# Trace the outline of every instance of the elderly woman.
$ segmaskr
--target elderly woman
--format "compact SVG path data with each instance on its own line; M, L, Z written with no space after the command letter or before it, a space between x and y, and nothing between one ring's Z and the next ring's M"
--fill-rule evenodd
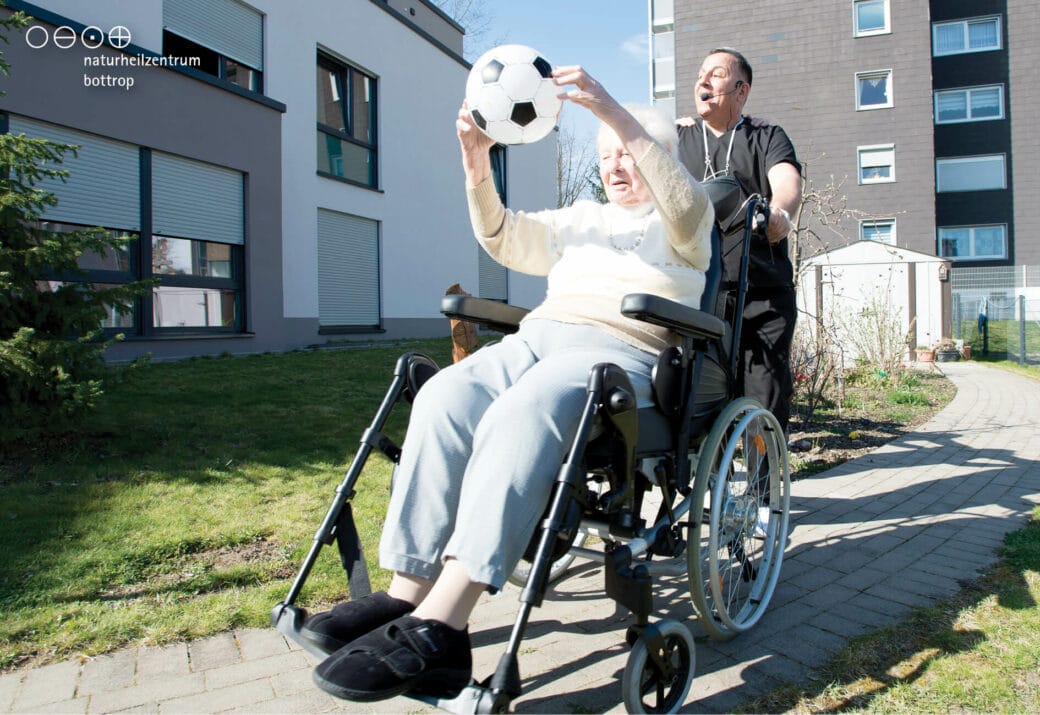
M593 112L603 122L598 138L600 173L609 204L581 201L568 208L531 213L506 211L493 186L489 149L495 143L475 127L464 105L457 120L471 219L477 239L498 262L516 271L549 277L546 300L526 316L517 333L440 372L423 387L414 404L380 544L380 563L395 573L388 589L308 618L301 634L334 653L316 668L313 679L325 691L351 700L378 700L411 691L451 697L471 681L471 648L466 623L482 591L501 588L532 537L584 406L589 369L599 362L612 362L627 371L641 404L650 401L650 374L658 352L670 344L667 331L620 315L621 297L634 291L657 294L693 306L698 305L709 257L713 211L706 195L676 159L677 137L672 120L649 107L625 109L579 66L554 69L555 84L574 87L560 96Z

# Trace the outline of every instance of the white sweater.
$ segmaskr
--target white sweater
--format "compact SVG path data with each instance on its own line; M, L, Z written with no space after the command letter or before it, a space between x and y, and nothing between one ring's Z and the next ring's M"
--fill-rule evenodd
M628 293L651 293L698 308L710 254L710 233L715 214L706 193L679 162L655 144L636 163L636 168L653 197L653 202L630 208L581 200L567 208L529 213L504 209L490 178L468 191L471 220L477 239L494 259L508 268L523 273L548 276L548 289L544 302L529 313L525 319L545 318L565 323L594 325L632 345L655 354L674 342L668 330L622 316L620 312L621 299Z

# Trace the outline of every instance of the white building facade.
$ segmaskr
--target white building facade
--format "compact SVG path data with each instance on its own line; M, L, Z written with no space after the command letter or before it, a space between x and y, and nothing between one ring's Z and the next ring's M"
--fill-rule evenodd
M148 352L160 357L287 350L335 340L448 335L447 321L438 313L440 295L455 282L473 294L534 306L544 293L544 280L511 274L487 259L471 235L454 124L469 67L461 57L463 29L426 1L338 0L287 3L276 0L144 0L140 2L41 0L8 4L35 17L25 38L13 37L5 53L13 71L0 104L4 129L81 145L80 156L66 160L78 193L56 185L59 204L45 219L59 230L98 225L131 237L127 256L106 257L86 267L94 281L159 280L128 317L112 316L110 327L128 335L111 356L122 360ZM539 209L555 205L555 135L535 145L505 149L495 158L500 187L510 208ZM156 66L166 56L192 61Z

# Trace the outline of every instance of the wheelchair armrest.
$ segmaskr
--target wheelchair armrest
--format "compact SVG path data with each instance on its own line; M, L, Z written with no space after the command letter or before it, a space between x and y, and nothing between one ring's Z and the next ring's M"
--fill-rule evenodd
M713 315L656 295L639 293L626 295L622 300L621 312L625 316L667 328L682 335L708 339L717 339L722 337L726 330L725 323Z
M447 295L442 298L441 305L441 312L448 318L468 321L476 323L483 327L503 333L513 333L517 331L521 320L530 310L499 302L462 295Z

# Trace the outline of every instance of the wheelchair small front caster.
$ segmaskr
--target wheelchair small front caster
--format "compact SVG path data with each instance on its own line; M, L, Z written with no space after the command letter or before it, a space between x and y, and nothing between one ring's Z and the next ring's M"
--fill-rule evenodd
M695 646L693 638L688 629L680 622L666 620L648 626L634 643L624 670L622 682L624 704L628 713L674 713L683 705L691 687L695 672Z

